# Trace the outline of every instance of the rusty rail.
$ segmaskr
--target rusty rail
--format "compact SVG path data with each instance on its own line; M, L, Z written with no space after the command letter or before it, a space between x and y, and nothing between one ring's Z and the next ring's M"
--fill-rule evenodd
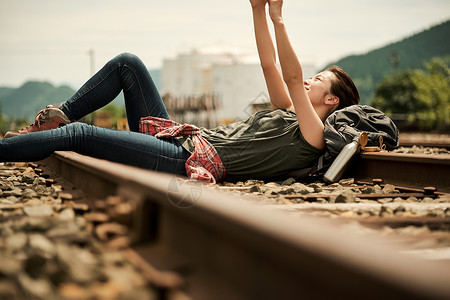
M395 185L399 185L409 187L424 187L431 186L436 187L438 191L450 193L450 155L423 155L379 152L362 152L358 160L357 158L347 171L347 176L363 181L371 181L375 178L381 178L385 181Z
M403 249L398 246L390 246L383 240L372 237L365 238L340 229L324 220L312 217L292 218L275 211L269 211L203 186L189 184L170 175L158 173L82 156L72 152L57 152L43 162L93 198L117 194L133 202L137 207L131 228L134 244L132 257L141 264L146 261L151 274L168 271L179 275L184 280L183 291L194 299L352 299L372 299L389 298L412 299L448 299L450 295L449 281L450 269L447 263L420 260L400 254Z

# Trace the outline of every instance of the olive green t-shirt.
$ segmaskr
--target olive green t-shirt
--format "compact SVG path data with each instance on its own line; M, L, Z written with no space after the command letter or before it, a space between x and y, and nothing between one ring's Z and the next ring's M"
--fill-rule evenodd
M285 175L290 171L310 166L322 154L322 150L310 145L303 137L300 131L296 114L292 110L279 109L277 110L266 110L255 113L246 120L226 125L221 125L213 129L200 128L201 133L216 149L225 167L226 173L226 180L237 180L275 178ZM191 138L181 141L185 149L192 152L193 148Z

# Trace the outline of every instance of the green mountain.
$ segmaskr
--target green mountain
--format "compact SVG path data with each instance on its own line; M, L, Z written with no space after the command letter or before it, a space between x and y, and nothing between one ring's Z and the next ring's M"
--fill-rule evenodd
M385 77L393 74L394 72L409 69L424 69L424 63L435 57L442 57L446 62L450 62L450 20L395 43L390 44L384 47L374 50L362 55L351 55L331 64L341 66L352 78L360 91L361 97L361 104L370 104L374 94L374 90L377 84Z
M7 117L27 118L30 122L33 121L38 111L42 109L47 105L51 104L55 106L70 98L75 92L75 90L68 86L55 86L48 82L28 81L18 88L0 87L0 112ZM153 69L149 71L158 89L161 85L160 81L161 73L160 69ZM124 104L123 93L120 93L113 103L119 106L123 106Z
M14 88L4 87L0 87L0 100L3 96L4 97L8 95L14 91Z
M15 117L26 118L30 120L33 120L37 112L49 104L57 105L72 96L75 91L67 86L62 86L56 87L47 82L42 82L30 81L23 84L23 85L16 89L0 88L0 106L2 114L9 117Z

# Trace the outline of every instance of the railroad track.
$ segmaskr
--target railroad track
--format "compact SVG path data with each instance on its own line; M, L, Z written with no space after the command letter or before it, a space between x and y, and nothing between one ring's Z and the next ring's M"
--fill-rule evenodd
M180 180L175 177L82 156L72 152L57 152L43 163L44 174L55 172L84 191L89 207L102 206L98 199L119 199L133 208L125 222L130 231L124 243L133 245L127 252L128 257L159 290L161 298L176 299L341 299L379 299L385 297L404 299L450 299L450 260L433 261L402 254L411 249L387 243L385 239L377 235L364 236L344 228L348 220L313 217L307 211L330 210L329 205L312 203L327 196L287 195L282 199L307 201L312 204L258 206L222 191L253 189L246 187L220 187L219 191L210 187ZM389 177L386 173L379 173L371 164L380 165L384 158L381 154L363 154L357 168L350 168L360 182L356 188L367 187L374 178L384 178L384 183L376 181L382 188L391 182L414 183L417 189L397 188L396 197L430 199L442 196L448 181L423 181L409 177L402 181L403 171ZM393 227L408 224L447 226L450 218L445 215L439 219L424 216L404 218L398 217L387 219L371 216L364 219L366 225L379 228L386 225ZM420 162L422 171L434 167L425 177L437 171L441 178L448 170L448 158L438 159L400 159L406 163L393 168L403 168ZM105 238L114 232L114 228L104 228L96 234ZM378 202L380 216L391 208ZM287 211L302 211L301 218L287 215ZM380 169L390 169L394 164L390 155L386 166ZM417 188L417 182L422 187L433 185L438 190ZM392 195L385 194L376 199L384 199ZM444 212L450 205L443 203ZM446 171L440 171L443 165Z
M415 133L411 133L407 132L405 133L400 133L400 146L407 147L414 147L412 146L425 147L442 148L450 150L450 135L446 134L433 134Z
M39 176L40 184L58 190L57 184L62 184L63 191L59 192L58 216L71 209L79 213L89 223L96 238L110 247L122 249L125 256L143 275L155 291L157 299L362 299L378 299L384 297L403 299L450 299L450 256L448 252L450 241L450 203L444 181L418 182L399 171L393 175L381 173L369 164L381 165L383 160L387 158L387 168L393 168L393 159L406 162L394 168L405 168L418 165L424 172L438 172L443 178L446 172L434 167L440 166L448 169L448 158L422 157L414 159L402 155L364 154L348 172L357 179L345 180L333 185L311 184L307 186L289 181L282 184L253 181L237 184L210 186L182 180L173 176L144 170L83 156L72 152L56 152L53 156L39 163L30 165ZM2 225L20 218L16 213L3 214L2 210L33 209L33 204L0 204L0 218ZM3 197L19 191L30 193L29 185L20 183L11 188L11 184L0 187ZM75 244L86 245L93 237L76 235L51 237L57 241L70 240ZM70 298L86 295L69 284L59 291ZM7 170L0 170L0 176L13 175ZM107 284L104 292L115 289ZM412 230L414 234L405 234L405 230ZM0 279L0 297L3 290ZM4 247L0 238L0 250ZM36 261L33 257L26 261Z
M355 178L364 181L370 181L374 178L381 178L392 184L403 186L418 187L435 187L437 190L448 193L450 192L450 154L434 155L424 155L382 152L363 152L358 159L355 160L348 170L346 176Z

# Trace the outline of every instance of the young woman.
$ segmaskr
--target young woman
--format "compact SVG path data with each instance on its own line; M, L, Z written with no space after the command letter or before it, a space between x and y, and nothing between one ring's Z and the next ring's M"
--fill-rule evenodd
M353 82L347 74L338 67L331 68L318 74L311 79L304 81L301 65L290 43L282 16L282 0L250 0L252 8L256 41L262 68L272 104L273 110L258 112L244 121L212 129L198 128L187 124L181 125L170 120L163 102L145 66L135 55L121 54L110 61L96 74L83 85L77 93L58 108L49 107L39 112L34 124L17 132L6 133L7 138L0 140L0 161L35 161L45 158L57 150L68 150L95 157L158 171L166 172L214 182L226 179L231 180L255 178L263 179L280 177L295 169L306 167L314 162L321 155L325 145L323 134L325 120L333 110L359 103L359 94ZM75 121L102 107L114 99L123 89L127 114L130 132L100 128ZM279 60L282 72L277 68L275 48L268 29L266 10L267 5L274 28Z

